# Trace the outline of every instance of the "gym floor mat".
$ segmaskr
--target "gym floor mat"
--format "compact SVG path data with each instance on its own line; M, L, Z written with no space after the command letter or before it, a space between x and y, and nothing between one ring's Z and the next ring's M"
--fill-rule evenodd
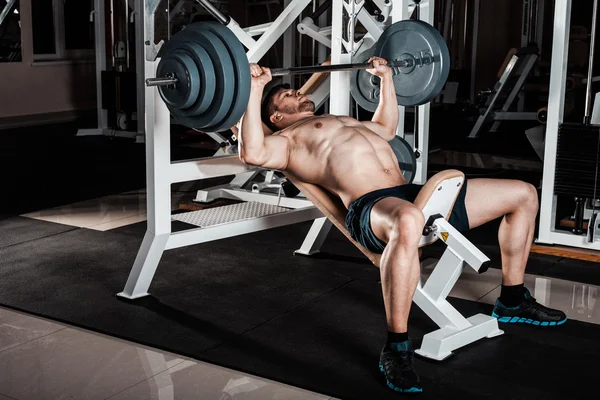
M399 395L386 388L376 364L386 332L378 270L370 265L342 235L333 230L325 243L324 254L316 258L296 257L291 254L300 244L311 224L305 223L168 251L164 253L150 291L152 296L130 303L114 296L122 289L138 250L145 227L144 223L107 232L77 229L0 249L0 304L34 314L304 388L342 399L397 399ZM460 350L444 362L415 361L425 387L422 398L503 398L533 399L572 398L594 390L600 346L600 326L570 320L565 326L548 329L533 328L529 326L503 326L507 334L494 339L480 341ZM413 307L410 322L410 335L416 339L436 327L423 313ZM491 305L455 299L449 299L465 316L478 312L491 313Z
M66 232L72 230L79 229L76 227L26 218L24 217L15 216L0 219L0 248L30 241Z

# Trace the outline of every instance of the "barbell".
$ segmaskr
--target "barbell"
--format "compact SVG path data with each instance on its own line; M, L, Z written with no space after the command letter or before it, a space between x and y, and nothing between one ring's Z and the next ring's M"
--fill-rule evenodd
M215 22L200 22L189 25L171 37L164 47L156 72L156 77L147 79L146 86L157 86L161 97L176 120L184 126L208 132L217 132L229 129L241 119L249 101L251 81L249 63L243 45L227 27ZM450 57L447 46L439 32L429 24L418 20L404 20L395 23L386 28L374 46L362 53L364 59L359 63L271 69L272 76L279 76L339 71L352 71L351 94L360 106L370 111L375 111L379 100L379 78L367 72L373 64L366 62L371 55L385 58L392 70L398 105L416 106L430 101L439 94L448 77Z

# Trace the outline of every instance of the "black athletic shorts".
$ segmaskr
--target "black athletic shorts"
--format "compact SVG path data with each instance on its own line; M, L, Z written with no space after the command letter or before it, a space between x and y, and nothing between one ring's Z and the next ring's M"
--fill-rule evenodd
M411 184L406 184L398 186L378 190L365 194L350 204L345 221L346 226L352 238L369 250L374 253L381 254L387 244L375 236L371 228L370 221L370 214L373 207L379 200L390 197L399 198L413 203L423 185ZM450 224L456 229L461 232L465 232L469 230L469 222L466 210L465 201L467 186L467 181L465 180L457 198L449 219Z

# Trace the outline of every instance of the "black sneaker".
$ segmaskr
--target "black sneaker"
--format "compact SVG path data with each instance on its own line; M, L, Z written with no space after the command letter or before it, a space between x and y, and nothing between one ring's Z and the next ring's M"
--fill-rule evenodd
M422 388L420 382L419 377L414 369L414 353L412 349L412 342L410 340L400 343L394 343L390 345L386 345L381 351L379 367L385 376L387 381L387 386L397 392L410 393L415 393L422 392Z
M567 321L566 315L561 311L549 308L537 303L535 298L532 297L528 289L525 288L524 300L518 307L505 307L498 298L492 313L493 317L497 318L499 322L508 323L522 323L540 326L552 326L561 325Z

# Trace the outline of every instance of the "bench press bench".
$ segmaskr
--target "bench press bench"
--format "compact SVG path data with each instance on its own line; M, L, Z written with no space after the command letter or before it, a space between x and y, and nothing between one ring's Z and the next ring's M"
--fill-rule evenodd
M466 318L446 300L465 267L469 267L482 274L488 269L490 260L447 221L465 178L463 173L457 170L447 170L438 173L429 179L419 193L414 204L424 212L426 226L418 248L431 244L440 239L448 246L431 274L425 282L422 277L413 296L414 303L438 325L439 329L425 335L420 348L415 351L421 356L436 360L442 360L452 355L453 351L485 337L490 338L502 335L503 331L499 329L497 319L489 315L479 314ZM345 219L347 210L339 198L319 186L303 182L284 171L286 178L300 190L375 266L379 267L380 255L371 252L351 238L345 226ZM323 73L316 73L298 91L309 96L316 88L315 82L322 78ZM273 134L263 122L263 129L266 135ZM234 135L238 134L239 124L232 128Z
M421 356L436 360L442 360L450 356L455 350L485 337L490 338L501 335L503 331L499 329L497 320L490 315L478 314L466 318L445 299L467 265L482 274L488 269L490 260L447 221L465 178L462 172L455 170L447 170L436 174L426 182L413 203L424 212L426 224L419 246L420 248L441 239L447 247L428 279L424 282L422 277L413 298L414 303L438 325L439 329L424 335L421 347L415 351ZM378 268L381 256L371 252L351 238L345 226L346 209L341 200L329 192L318 186L300 181L290 174L285 173L286 177Z

